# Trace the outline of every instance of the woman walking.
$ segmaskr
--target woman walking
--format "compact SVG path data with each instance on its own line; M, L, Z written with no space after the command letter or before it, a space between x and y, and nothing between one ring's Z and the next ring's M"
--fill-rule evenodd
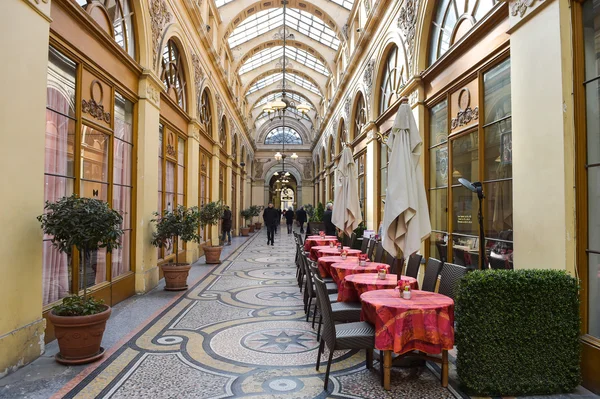
M288 234L291 234L292 232L293 223L294 217L294 212L292 207L289 207L287 211L285 213L286 222L287 226Z

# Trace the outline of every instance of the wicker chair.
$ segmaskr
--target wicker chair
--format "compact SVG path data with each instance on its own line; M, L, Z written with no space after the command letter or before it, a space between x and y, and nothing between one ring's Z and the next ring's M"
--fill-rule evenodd
M385 263L387 263L390 267L390 273L392 273L397 274L399 266L400 268L402 268L403 258L401 258L401 262L399 264L399 262L398 258L397 258L386 251L385 254Z
M443 266L443 264L440 260L430 257L427 261L426 267L424 275L423 282L421 289L424 291L434 292L438 278Z
M438 254L440 259L443 263L447 261L447 245L444 245L439 242L437 242L436 245L437 251L438 249Z
M406 270L404 275L415 278L418 278L418 276L422 255L418 254L414 254L409 257Z
M384 256L383 256L385 251L381 242L380 241L377 245L375 255L373 260L375 261L373 262L381 262L384 260Z
M373 366L373 353L375 342L375 330L371 325L365 322L355 322L335 325L332 310L332 306L326 294L326 284L318 277L314 277L316 289L319 293L320 307L323 317L323 332L320 342L315 370L319 371L321 356L324 350L326 344L329 350L329 354L324 382L324 389L327 390L330 370L334 352L335 350L358 349L366 349L366 367L370 370Z
M304 268L302 267L301 262L301 258L303 255L302 253L303 251L300 243L298 237L296 237L296 261L297 271L296 276L298 284L300 288L301 293L302 291L303 283L305 276Z
M313 326L316 313L317 302L316 299L316 292L314 286L314 276L311 270L310 265L310 261L305 255L303 258L303 264L306 275L305 283L304 302L304 309L306 313L306 321L308 321L310 316L311 309L311 305L313 305ZM325 282L328 295L332 295L331 301L337 301L337 294L338 288L336 283L330 282ZM313 299L316 301L313 304Z
M366 253L367 253L369 259L372 260L373 260L373 253L377 244L377 243L375 240L371 239Z
M450 263L445 263L442 268L439 288L438 293L442 294L454 299L456 289L460 281L466 274L468 270L467 268L463 266Z
M371 239L365 238L363 238L362 241L361 248L360 248L362 253L367 253L368 248L370 240Z

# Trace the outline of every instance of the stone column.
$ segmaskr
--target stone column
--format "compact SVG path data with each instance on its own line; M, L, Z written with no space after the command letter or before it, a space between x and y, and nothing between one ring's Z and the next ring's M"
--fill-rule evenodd
M199 143L200 125L197 119L192 119L188 126L188 138L186 151L187 153L187 161L185 177L187 184L187 190L186 199L187 207L199 206L199 174L200 162ZM200 248L198 243L192 242L187 243L186 262L193 263L200 257Z
M374 139L367 142L367 147L365 169L366 191L366 210L367 228L377 231L378 229L378 224L376 226L377 212L379 208L378 204L379 198L377 194L377 181L374 176L378 176L379 171L378 169L376 152L380 142ZM376 130L378 128L374 123L370 125L371 130ZM366 134L370 135L371 131Z
M0 225L4 227L0 235L0 249L2 254L0 288L0 301L2 308L0 319L0 377L32 361L43 353L45 321L42 316L42 233L36 217L43 213L44 191L45 129L46 92L50 14L50 1L0 1L0 15L8 16L3 21L4 34L0 36L0 47L11 62L0 63L0 72L2 76L2 94L0 98L0 123L2 134L2 155L0 159L1 174L0 181L3 188Z
M212 149L212 163L211 167L212 171L211 182L211 197L213 201L224 200L224 198L219 198L219 175L220 161L219 163L220 155L220 145L215 143ZM210 227L212 240L212 245L219 245L219 233L218 226L216 225Z

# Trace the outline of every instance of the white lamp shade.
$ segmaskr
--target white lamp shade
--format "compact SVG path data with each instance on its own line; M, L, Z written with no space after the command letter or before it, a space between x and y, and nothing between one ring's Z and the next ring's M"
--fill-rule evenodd
M298 157L299 156L295 153L294 152L291 156L292 159L297 159Z
M281 153L279 152L277 152L274 157L275 157L276 160L280 160L282 157Z
M263 112L265 112L269 113L273 111L272 103L271 102L267 102L262 108Z
M302 103L296 106L296 107L298 111L299 111L303 114L308 113L310 110L310 106L306 103Z
M271 103L271 105L272 109L276 111L279 110L286 108L287 104L280 99L278 99Z

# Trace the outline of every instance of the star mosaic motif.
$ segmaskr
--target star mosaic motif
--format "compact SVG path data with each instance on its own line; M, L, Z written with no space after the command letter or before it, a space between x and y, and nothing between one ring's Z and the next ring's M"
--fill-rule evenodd
M270 299L279 299L283 300L290 299L297 299L299 294L294 292L288 292L283 291L279 292L273 292L267 293L267 298Z
M278 271L274 272L270 272L271 275L276 276L283 276L290 275L294 274L290 271Z
M309 347L304 344L304 342L309 342L314 340L310 338L301 338L305 333L293 334L289 334L285 331L281 331L278 335L274 335L265 333L262 334L264 338L254 340L253 342L264 342L259 348L264 349L277 347L280 351L285 351L289 348L287 347L308 349Z

